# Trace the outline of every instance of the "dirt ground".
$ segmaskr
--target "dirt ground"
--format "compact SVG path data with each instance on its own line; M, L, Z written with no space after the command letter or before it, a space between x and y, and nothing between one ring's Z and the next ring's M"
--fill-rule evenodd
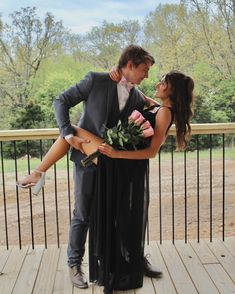
M185 176L183 159L174 162L173 173L170 158L161 162L161 196L159 196L159 167L157 159L150 161L150 189L151 197L149 209L149 240L182 239L186 238L191 239L216 237L221 239L223 226L223 191L222 160L214 160L212 164L212 172L210 177L210 168L208 159L199 161L200 172L198 181L197 174L197 160L187 160L186 171L186 181L187 185L185 190ZM0 199L0 245L5 246L7 238L9 245L20 244L21 238L21 245L28 244L59 244L67 243L69 223L73 205L73 194L72 173L70 177L70 195L68 195L68 183L66 171L57 171L57 184L55 189L54 172L52 168L47 174L44 196L41 192L38 196L30 196L29 190L19 190L18 195L14 186L15 180L13 173L5 174L4 183ZM225 207L224 211L225 227L225 236L235 236L235 161L230 160L225 162ZM175 176L172 183L172 172ZM54 190L57 189L57 198ZM58 214L55 212L58 207Z

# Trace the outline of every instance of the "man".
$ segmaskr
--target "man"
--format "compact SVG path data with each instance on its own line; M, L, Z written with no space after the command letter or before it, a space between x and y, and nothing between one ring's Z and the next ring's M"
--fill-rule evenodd
M142 80L148 77L148 72L150 68L155 62L153 57L145 50L139 46L129 45L123 52L119 60L118 66L123 76L119 84L111 80L108 73L97 73L91 72L86 75L84 79L58 96L54 102L55 114L60 129L61 135L73 148L71 155L71 159L74 163L74 182L75 186L74 191L75 200L73 217L70 228L68 247L68 264L70 268L70 274L73 285L80 288L88 288L87 279L81 269L81 265L85 249L85 245L89 223L89 219L94 191L94 186L96 174L96 166L93 164L85 168L81 165L81 161L85 156L81 144L90 141L84 138L74 136L74 130L71 124L69 114L69 109L74 106L83 101L84 103L84 110L78 125L82 128L100 137L104 136L106 126L109 126L111 121L122 119L129 116L134 109L142 110L145 104L145 100L141 94L134 86L140 84ZM147 260L145 260L145 273L149 276L154 277L160 276L161 272L152 269Z

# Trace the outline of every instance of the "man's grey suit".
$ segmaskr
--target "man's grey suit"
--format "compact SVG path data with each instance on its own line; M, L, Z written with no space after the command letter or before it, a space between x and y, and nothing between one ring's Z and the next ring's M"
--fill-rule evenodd
M67 90L55 99L54 104L55 114L62 138L69 134L74 133L74 129L70 122L69 113L69 109L74 106L83 101L84 103L84 109L78 124L80 127L85 129L98 136L104 137L105 129L108 124L109 117L113 110L113 106L118 103L117 90L117 83L111 80L108 73L99 73L89 72L83 80ZM85 249L85 244L89 223L89 219L94 190L96 174L96 166L92 164L84 169L80 162L84 155L80 151L73 149L71 153L71 159L74 163L74 197L75 197L73 218L71 223L68 246L68 266L72 266L81 264ZM132 88L128 101L123 111L129 116L134 109L142 110L145 104L145 100L138 90ZM118 109L117 117L122 116Z

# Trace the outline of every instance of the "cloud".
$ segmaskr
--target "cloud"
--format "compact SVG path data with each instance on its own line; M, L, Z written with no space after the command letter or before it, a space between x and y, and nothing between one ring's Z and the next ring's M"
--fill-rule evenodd
M16 2L15 0L0 0L0 12L3 16L3 20L6 19L8 15L14 11L20 10L21 7L33 6L37 7L37 14L42 18L45 16L46 12L50 12L55 16L56 20L62 20L65 27L69 29L73 32L82 34L87 32L94 26L100 26L104 20L109 22L118 23L124 20L138 20L142 22L148 13L152 11L161 3L179 3L179 0L164 0L160 1L152 0L105 0L101 1L93 0L62 0L58 1L48 0L21 0Z

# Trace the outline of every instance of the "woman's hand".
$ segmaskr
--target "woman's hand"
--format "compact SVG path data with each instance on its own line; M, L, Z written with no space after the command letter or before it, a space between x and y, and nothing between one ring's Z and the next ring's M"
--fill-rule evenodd
M104 143L98 147L99 152L111 158L117 158L117 153L118 151L116 150L111 146L105 143Z
M148 107L153 106L153 105L157 105L158 104L157 101L156 101L153 99L147 96L141 91L138 89L139 91L143 96L145 100L147 108Z
M113 66L110 71L109 74L110 77L113 81L118 82L121 80L121 75L122 77L121 71L116 67L118 66Z

